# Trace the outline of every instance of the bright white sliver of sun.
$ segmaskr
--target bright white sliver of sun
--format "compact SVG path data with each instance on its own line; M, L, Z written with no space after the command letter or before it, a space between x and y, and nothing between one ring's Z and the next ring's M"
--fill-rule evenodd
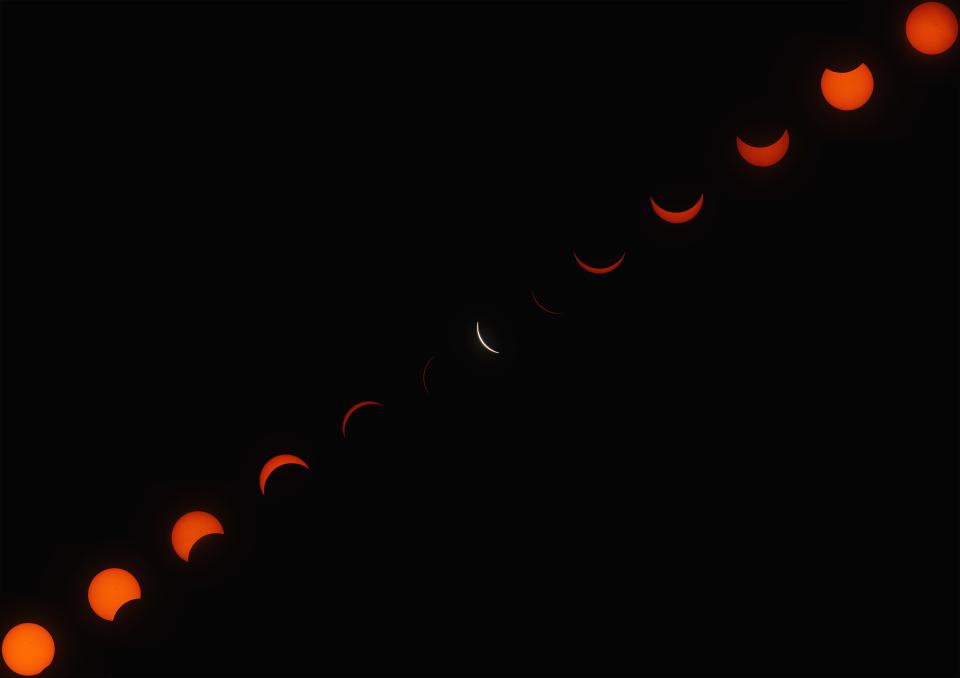
M481 344L489 351L493 353L498 354L499 352L488 345L484 340L480 332L479 323L478 321L476 325L476 330L478 338Z

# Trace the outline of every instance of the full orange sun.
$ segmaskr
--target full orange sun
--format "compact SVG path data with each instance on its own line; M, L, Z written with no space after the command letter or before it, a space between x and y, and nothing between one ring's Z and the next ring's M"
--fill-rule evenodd
M53 661L55 650L54 642L50 633L43 627L37 624L28 622L19 624L10 629L4 637L2 643L2 656L5 663L14 673L25 676L32 676L37 675L46 669Z
M919 52L930 55L935 55L943 53L955 43L958 33L958 21L956 16L950 8L939 2L925 2L913 8L908 17L906 23L906 35L911 45Z

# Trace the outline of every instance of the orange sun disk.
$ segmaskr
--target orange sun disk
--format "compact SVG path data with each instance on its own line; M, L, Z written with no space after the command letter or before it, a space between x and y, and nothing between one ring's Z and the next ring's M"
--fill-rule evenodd
M52 663L55 652L55 645L51 634L43 627L37 624L30 622L18 624L9 630L3 639L0 652L6 665L16 674L26 676L32 676L37 675L43 671Z
M925 2L913 8L908 17L906 23L906 34L909 42L919 52L930 55L941 54L951 47L956 41L958 33L958 20L953 11L947 6L938 2Z

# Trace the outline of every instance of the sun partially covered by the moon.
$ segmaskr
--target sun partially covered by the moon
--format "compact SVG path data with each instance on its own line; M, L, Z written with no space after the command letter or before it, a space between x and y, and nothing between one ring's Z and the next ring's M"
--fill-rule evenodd
M533 290L530 290L531 296L534 303L540 310L549 315L556 316L562 315L562 312L552 310L541 303Z
M495 354L500 352L491 347L484 339L481 334L480 329L479 320L476 324L476 333L479 340L482 346L487 350Z
M203 511L193 511L187 513L177 520L172 530L171 539L174 550L181 559L188 562L190 553L193 547L200 539L209 535L224 534L224 530L218 519L211 514Z
M661 219L669 223L676 224L680 224L688 222L697 216L702 208L704 201L704 196L702 193L694 205L689 208L678 211L670 211L663 208L650 196L649 200L654 213Z
M617 269L623 263L626 253L625 251L617 260L610 264L605 266L599 266L589 265L582 260L574 250L573 255L577 263L583 270L596 275L600 275L607 274Z
M434 361L435 356L431 356L426 362L421 372L421 382L425 393L429 393L429 390L427 380L427 371L430 365Z
M777 164L786 154L789 147L789 135L786 128L779 139L771 144L766 146L754 146L747 143L738 136L736 138L736 142L739 153L744 160L750 164L759 167L768 167Z
M129 572L119 568L109 568L97 574L92 580L88 588L88 601L94 613L105 620L113 621L118 610L127 603L141 598L141 590L138 580Z
M342 419L341 428L342 437L346 438L346 431L347 423L355 412L360 409L369 406L383 406L382 403L375 401L362 401L355 404L349 408Z
M829 104L837 109L847 111L855 110L865 105L872 95L874 88L874 79L872 73L866 64L862 63L851 71L839 72L828 69L824 69L821 79L821 90L824 97Z
M265 486L267 481L274 470L282 466L289 465L298 465L308 469L309 467L304 460L297 456L292 454L280 454L273 457L266 462L262 468L259 477L259 483L262 494L265 494Z

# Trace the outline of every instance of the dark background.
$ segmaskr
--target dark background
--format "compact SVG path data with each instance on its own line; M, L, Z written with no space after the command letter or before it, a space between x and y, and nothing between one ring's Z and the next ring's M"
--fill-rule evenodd
M383 674L941 675L957 671L957 314L958 48L934 58L912 51L902 31L911 3L706 5L3 5L2 628L30 619L51 629L58 647L49 676ZM111 625L89 611L85 589L95 572L113 566L132 570L144 591ZM849 70L863 60L875 73L875 96L858 112L837 112L819 94L822 69ZM227 534L199 542L186 564L170 548L169 531L178 515L197 508L219 516ZM733 138L770 144L788 127L792 142L784 162L762 171L740 160ZM658 222L648 207L651 193L667 208L684 209L704 192L702 214L684 227ZM262 497L256 484L261 464L279 451L300 454L312 467L277 470ZM609 276L588 275L573 262L573 250L590 263L626 262ZM338 430L346 407L367 398L385 403L355 414L345 441ZM477 320L500 356L484 352L473 333ZM563 316L547 316L533 306L530 290ZM420 371L431 355L428 395Z

